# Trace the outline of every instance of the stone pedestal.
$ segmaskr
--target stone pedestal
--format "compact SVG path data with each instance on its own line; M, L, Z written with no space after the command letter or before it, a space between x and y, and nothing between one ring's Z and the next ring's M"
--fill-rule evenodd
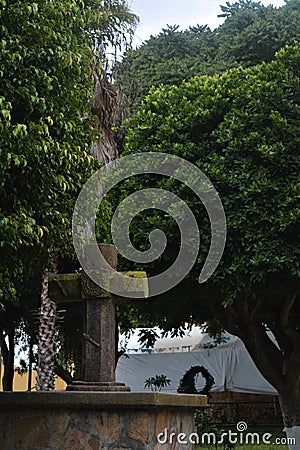
M73 302L84 302L83 327L83 342L82 363L80 381L74 382L67 386L67 391L118 391L130 391L130 388L123 383L116 382L115 374L116 354L116 301L127 298L128 292L133 293L139 298L146 298L148 294L148 284L145 272L125 272L123 279L119 280L103 269L100 274L106 285L119 295L112 295L109 291L98 285L84 272L73 274L54 274L49 277L49 297L58 304L63 304ZM92 245L92 249L100 251L104 259L112 269L116 269L117 263L117 250L115 246L110 244L99 244L100 247Z
M77 392L53 392L9 393L0 393L0 446L1 450L113 450L125 449L130 450L192 450L194 445L189 438L194 432L194 409L206 405L206 397L197 395L184 395L159 393Z

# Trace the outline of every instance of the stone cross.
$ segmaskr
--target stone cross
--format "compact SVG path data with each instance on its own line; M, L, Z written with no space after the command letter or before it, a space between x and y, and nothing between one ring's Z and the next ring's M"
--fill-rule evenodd
M49 297L57 303L76 302L84 301L85 309L83 320L83 350L82 354L83 370L83 380L76 381L67 386L67 390L84 391L131 391L124 383L117 383L115 377L116 321L115 303L117 299L126 299L126 294L130 288L130 284L123 285L118 284L118 295L113 295L93 282L85 272L74 274L52 274L49 279ZM138 288L139 297L145 298L148 294L148 284L145 272L126 272L122 274L140 280L134 284L135 290ZM104 258L114 270L117 265L117 250L115 246L110 244L100 244L99 248Z

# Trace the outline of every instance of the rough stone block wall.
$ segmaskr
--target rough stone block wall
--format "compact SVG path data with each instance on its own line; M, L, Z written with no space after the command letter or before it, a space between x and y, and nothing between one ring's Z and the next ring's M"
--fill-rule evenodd
M0 413L0 450L97 450L101 449L106 450L112 449L117 450L125 449L130 450L190 450L195 447L190 443L186 444L178 443L176 437L179 433L191 434L194 430L193 410L182 408L167 408L134 410L126 409L96 411L92 410L54 409L50 410L46 408L42 410L33 409L4 412ZM157 439L158 434L163 432L167 428L168 434L175 433L174 437L165 444L158 444Z

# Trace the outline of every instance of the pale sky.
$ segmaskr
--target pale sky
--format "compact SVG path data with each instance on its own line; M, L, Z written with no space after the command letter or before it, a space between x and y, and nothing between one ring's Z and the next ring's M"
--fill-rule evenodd
M134 44L138 46L151 35L157 35L167 24L172 25L180 25L181 30L187 29L189 26L200 25L207 25L212 29L216 28L224 20L217 17L221 13L220 4L225 5L227 0L129 0L129 5L132 11L140 17L140 24L137 29ZM262 0L261 3L265 5L272 4L276 7L282 6L285 0ZM230 0L230 3L234 3L237 0Z

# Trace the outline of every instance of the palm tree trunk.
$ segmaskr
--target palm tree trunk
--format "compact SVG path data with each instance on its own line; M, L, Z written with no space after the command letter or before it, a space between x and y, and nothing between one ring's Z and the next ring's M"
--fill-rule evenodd
M44 276L42 285L40 318L38 340L38 365L36 381L36 391L46 391L54 389L54 379L55 357L55 347L54 343L56 323L57 316L56 313L56 303L49 298L48 293L49 274L51 273L46 270Z

